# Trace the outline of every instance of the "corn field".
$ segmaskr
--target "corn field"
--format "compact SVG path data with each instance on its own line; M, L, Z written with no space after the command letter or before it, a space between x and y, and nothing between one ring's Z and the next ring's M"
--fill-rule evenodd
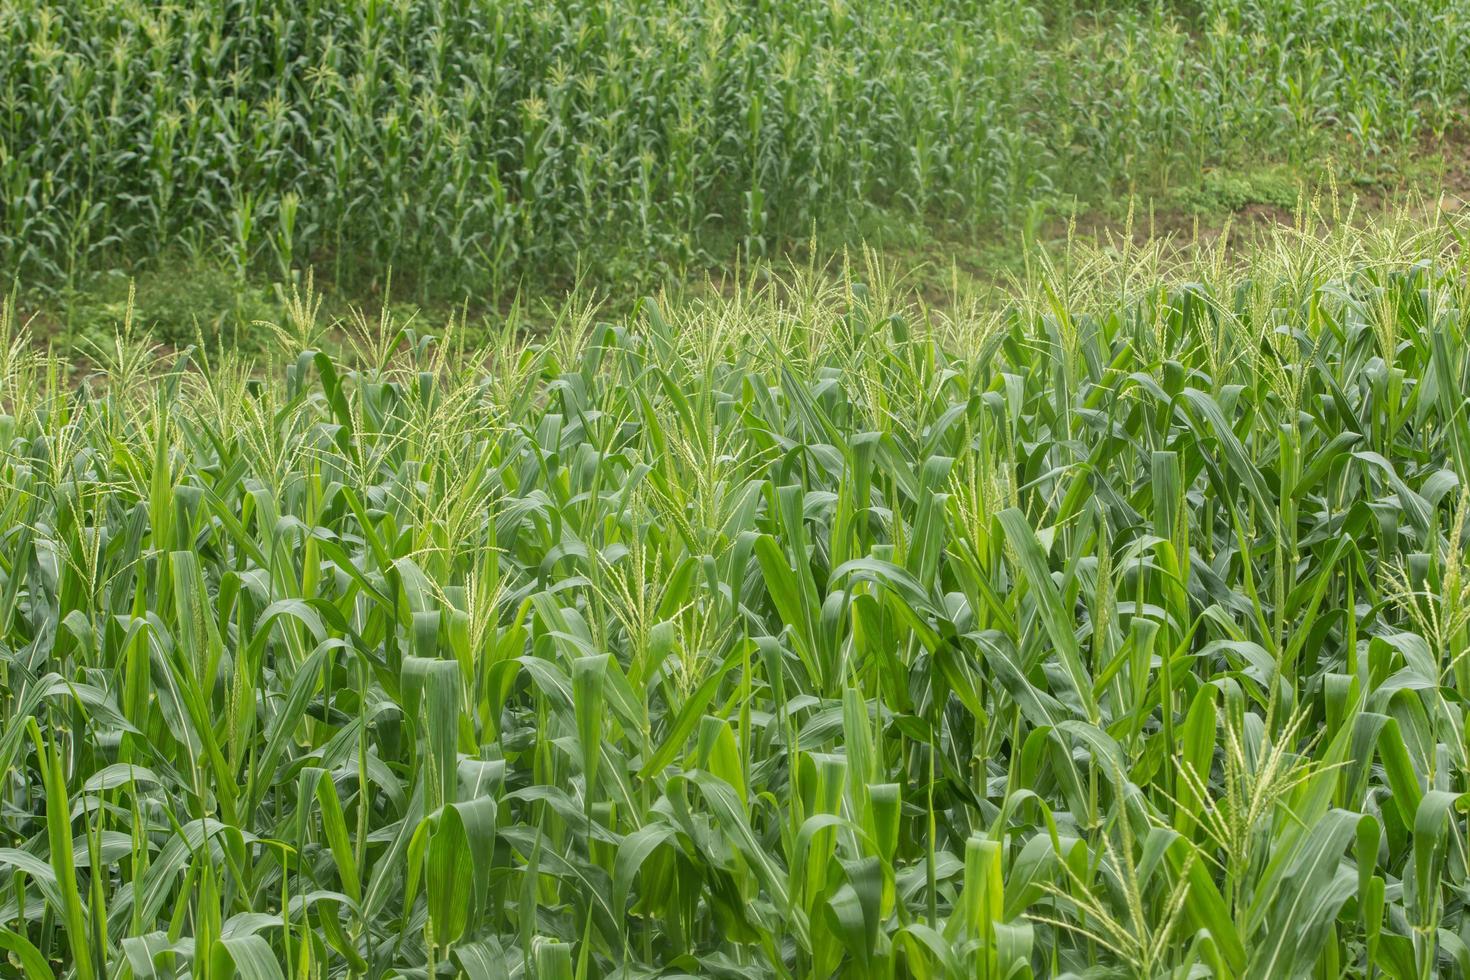
M818 233L842 238L885 215L968 228L1015 220L1039 202L1161 187L1231 161L1333 157L1342 165L1367 165L1454 130L1470 96L1470 7L1465 0L1204 0L1078 4L1070 0L754 0L750 1L472 0L213 0L197 3L104 0L4 0L0 9L0 273L34 290L82 289L99 273L204 256L244 276L284 277L306 267L358 294L393 271L417 298L494 296L527 280L592 271L612 280L647 279L729 259L735 249L758 256Z
M926 312L882 268L794 269L765 285L678 306L654 299L615 323L574 302L544 335L515 328L474 349L456 323L432 334L385 316L342 325L333 355L309 289L277 328L281 368L183 351L167 362L128 326L75 388L7 311L0 362L0 765L0 936L9 975L40 978L731 977L1392 977L1470 976L1467 847L1470 584L1466 556L1470 267L1443 229L1281 236L1242 269L1210 256L1172 273L1148 256L1069 256L1001 312Z

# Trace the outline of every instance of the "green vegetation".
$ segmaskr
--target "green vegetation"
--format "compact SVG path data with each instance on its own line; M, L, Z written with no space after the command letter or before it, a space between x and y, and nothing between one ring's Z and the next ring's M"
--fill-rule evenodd
M1285 233L1242 269L1205 254L1189 268L1161 268L1155 255L1068 255L1004 312L921 313L880 269L833 277L798 268L769 286L695 304L646 303L636 317L608 324L575 304L540 337L510 328L486 349L469 349L453 324L437 339L384 318L349 327L341 356L327 356L312 296L277 330L287 366L261 376L233 354L166 363L126 331L79 389L7 319L1 371L0 762L5 768L0 939L15 973L77 977L1028 977L1099 968L1119 976L1465 976L1470 615L1466 563L1470 268L1443 226L1411 237L1392 227L1319 239Z
M496 0L0 0L0 923L0 976L40 980L625 980L640 978L1470 978L1470 241L1456 209L1470 199L1470 0Z
M1373 180L1406 167L1410 153L1463 119L1470 90L1470 7L1462 0L1214 0L1077 4L1067 0L762 0L746 3L509 0L493 4L452 0L148 3L132 0L11 0L0 12L0 269L30 289L89 290L103 271L210 261L239 277L275 279L314 265L319 278L360 299L393 270L401 295L417 302L496 302L520 285L563 285L578 268L602 281L652 283L746 255L772 254L817 232L828 246L902 227L966 234L1136 192L1150 198L1197 187L1204 167L1315 166L1329 156L1343 175ZM1228 178L1195 200L1229 202L1241 192Z

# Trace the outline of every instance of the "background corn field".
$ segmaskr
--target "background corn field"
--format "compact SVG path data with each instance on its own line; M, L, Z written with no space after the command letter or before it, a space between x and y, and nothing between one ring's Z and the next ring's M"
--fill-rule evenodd
M1215 0L1076 4L1068 0L754 0L750 2L466 0L212 0L206 3L6 0L0 11L0 267L30 289L80 288L98 271L204 256L238 273L282 277L305 266L357 293L394 271L416 297L481 298L521 283L589 271L611 281L652 278L817 235L838 241L884 216L969 228L1016 219L1038 202L1196 181L1205 168L1234 162L1335 157L1339 166L1370 169L1463 120L1470 72L1470 8L1464 0Z
M6 319L0 426L0 761L3 765L0 936L12 974L38 977L723 977L1374 976L1409 979L1470 972L1466 905L1470 579L1465 570L1468 268L1444 228L1408 238L1393 230L1320 239L1284 234L1245 270L1205 262L1168 276L1150 258L1070 257L1003 313L921 314L880 269L830 279L810 270L704 305L646 304L636 317L610 324L575 306L544 336L510 330L484 350L382 321L359 321L339 356L325 354L309 295L279 329L289 364L262 377L235 358L167 362L125 333L78 389Z

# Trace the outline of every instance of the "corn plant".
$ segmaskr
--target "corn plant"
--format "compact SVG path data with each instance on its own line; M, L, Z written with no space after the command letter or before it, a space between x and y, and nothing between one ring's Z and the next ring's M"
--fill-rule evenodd
M1463 121L1470 78L1470 9L1464 0L1202 0L1194 3L1076 4L1069 0L699 2L407 0L277 2L246 0L151 4L130 0L6 0L0 13L0 274L37 290L82 287L105 270L205 257L236 273L276 276L310 266L360 296L394 270L400 285L431 299L491 298L521 281L591 270L604 277L649 279L727 258L734 243L759 256L818 229L839 241L881 216L966 229L1019 219L1046 202L1170 186L1210 166L1334 157L1342 167L1382 167Z
M76 387L6 309L0 320L0 763L0 939L10 974L31 978L728 977L1379 976L1470 974L1466 918L1470 576L1467 572L1467 266L1443 229L1317 237L1284 233L1241 269L1207 257L1174 275L1143 255L1055 262L1002 313L926 314L884 270L795 270L724 298L674 305L653 299L617 323L576 302L542 335L509 327L483 349L382 316L338 325L330 352L309 282L279 329L280 359L260 366L185 352L164 360L131 330L94 355L99 370Z

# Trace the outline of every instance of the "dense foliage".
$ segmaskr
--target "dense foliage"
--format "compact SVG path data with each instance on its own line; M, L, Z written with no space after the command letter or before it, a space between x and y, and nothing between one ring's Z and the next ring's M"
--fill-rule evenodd
M460 299L581 267L645 277L742 246L755 253L794 235L847 234L879 213L974 223L1004 219L1056 194L1163 187L1175 174L1196 180L1202 167L1246 158L1363 160L1444 132L1465 110L1470 67L1470 5L1464 0L1215 0L1077 5L1069 0L754 0L747 2L543 0L211 0L201 3L143 3L133 0L7 0L0 16L0 270L34 288L79 285L91 272L180 252L271 275L309 264L354 289L393 270L422 294Z
M1434 242L1282 241L1242 274L1200 267L1175 286L1138 261L1057 270L1005 317L919 316L881 274L846 288L805 272L781 286L608 324L574 307L548 336L507 335L473 352L385 321L355 325L351 351L328 357L309 296L280 331L290 366L261 377L234 359L157 369L154 352L123 337L78 390L7 321L0 424L0 769L0 945L26 977L158 977L1051 976L1096 966L1127 976L1427 976L1469 967L1465 795L1470 785L1463 692L1470 689L1470 576L1466 574L1467 266Z

